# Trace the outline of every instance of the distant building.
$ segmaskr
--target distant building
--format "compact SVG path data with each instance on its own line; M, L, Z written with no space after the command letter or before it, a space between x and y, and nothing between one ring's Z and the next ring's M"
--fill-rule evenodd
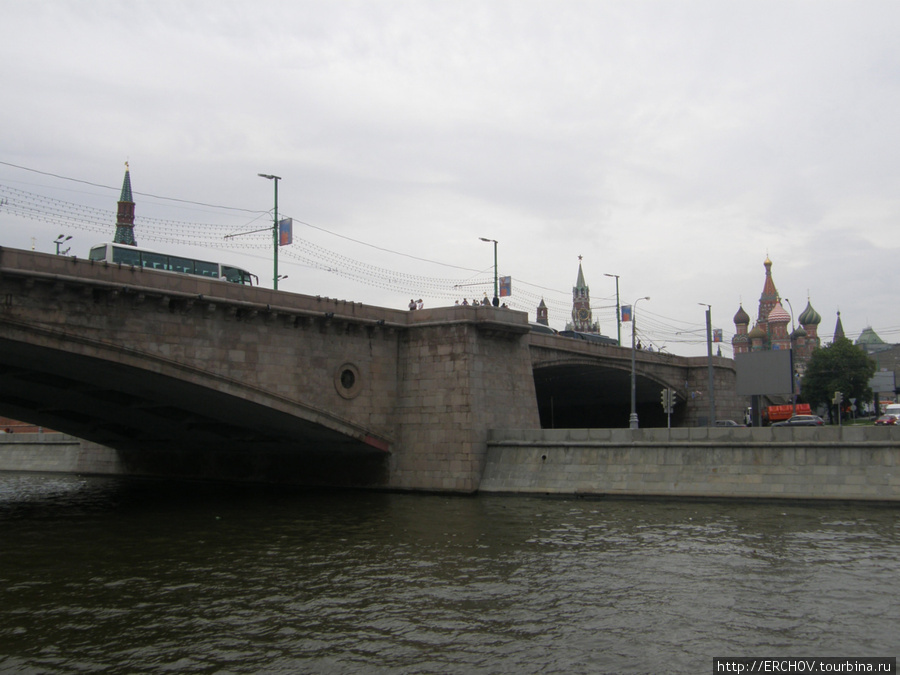
M581 261L583 257L579 256L579 264L576 284L573 288L573 306L571 314L572 322L567 322L565 330L586 333L600 334L599 322L593 320L590 298L590 290L585 281Z
M837 342L840 338L841 339L845 338L845 334L840 316L840 311L837 311L837 316L835 328L833 338L833 342Z
M872 355L893 349L894 345L885 343L870 326L865 328L855 342L855 344L864 350L867 354Z
M548 309L545 303L543 297L537 309L536 316L536 322L549 327Z
M900 345L886 343L875 332L871 327L866 327L854 343L866 352L876 363L877 369L873 383L873 388L877 391L879 402L895 401L898 393L896 373L900 372Z
M795 328L792 316L783 306L772 276L772 261L767 258L764 263L765 273L764 287L760 296L756 322L752 329L749 328L751 319L741 304L733 319L736 330L732 342L734 355L755 351L793 349L795 366L798 373L802 373L813 351L819 347L818 327L822 317L814 310L809 301L805 309L796 320L799 325Z

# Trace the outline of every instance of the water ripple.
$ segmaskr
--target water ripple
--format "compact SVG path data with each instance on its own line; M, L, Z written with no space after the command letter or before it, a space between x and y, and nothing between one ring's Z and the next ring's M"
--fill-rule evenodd
M514 673L693 672L709 670L714 656L759 654L880 655L897 651L900 524L897 509L872 506L563 500L532 497L454 497L427 495L310 492L46 476L0 475L0 671L39 673L297 673Z

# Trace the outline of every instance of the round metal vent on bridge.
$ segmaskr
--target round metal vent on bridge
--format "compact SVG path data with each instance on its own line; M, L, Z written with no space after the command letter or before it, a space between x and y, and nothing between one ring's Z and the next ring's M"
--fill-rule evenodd
M335 387L339 395L347 399L355 398L360 393L362 386L362 382L358 368L353 363L346 363L336 368L334 380Z

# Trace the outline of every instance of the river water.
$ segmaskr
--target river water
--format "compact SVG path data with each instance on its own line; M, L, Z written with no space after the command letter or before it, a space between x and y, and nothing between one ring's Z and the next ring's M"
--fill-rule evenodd
M900 650L900 507L838 504L596 500L519 496L468 496L316 491L9 473L0 475L0 673L710 673L716 656L896 656Z

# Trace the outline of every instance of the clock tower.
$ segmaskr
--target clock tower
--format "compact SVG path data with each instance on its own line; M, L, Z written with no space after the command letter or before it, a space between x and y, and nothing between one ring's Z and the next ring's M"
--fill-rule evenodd
M570 330L587 333L600 333L599 322L593 322L592 315L589 288L585 282L583 271L581 263L582 257L579 255L579 266L576 284L573 288L573 297L572 322L566 325L566 330Z

